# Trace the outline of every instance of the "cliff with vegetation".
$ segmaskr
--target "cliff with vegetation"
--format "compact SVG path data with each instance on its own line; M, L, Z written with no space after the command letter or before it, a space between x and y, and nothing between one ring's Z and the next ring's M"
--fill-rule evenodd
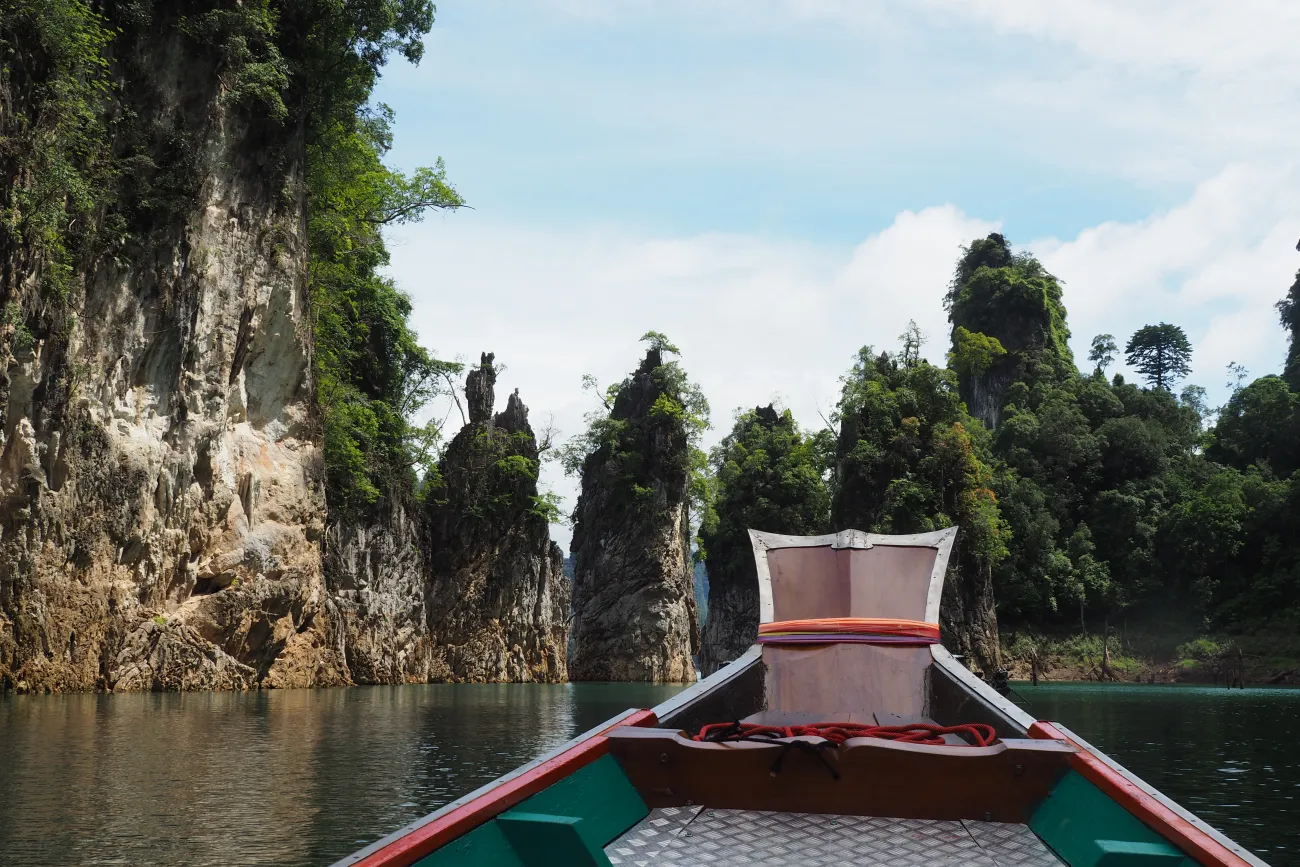
M651 334L649 351L637 371L605 393L606 411L593 414L588 431L570 444L566 464L581 475L581 493L573 514L573 637L568 676L575 680L691 682L696 676L692 657L699 649L699 627L694 606L689 503L693 473L692 430L702 428L707 407L697 389L690 386L677 362L665 361L664 354L677 351L660 335Z
M816 443L800 432L789 409L779 413L771 405L741 413L729 435L712 452L710 462L714 480L712 507L703 517L700 536L708 577L708 604L699 663L706 676L745 652L756 640L759 614L756 566L749 529L794 535L815 535L829 531L829 493L823 481Z
M316 2L259 4L144 3L92 5L76 0L28 0L0 9L0 164L7 182L0 191L0 434L0 684L23 689L173 689L319 685L407 679L412 669L389 636L419 629L420 613L403 604L412 585L424 594L410 506L431 433L407 421L453 369L421 349L405 324L410 304L379 271L387 261L381 227L461 203L437 166L404 176L384 168L389 116L366 104L380 68L391 52L418 61L433 9L418 0L356 8Z
M548 523L555 507L538 492L539 446L517 391L509 396L504 411L494 414L496 372L491 354L484 354L480 365L470 372L465 391L470 419L449 445L438 467L438 477L427 481L430 556L426 603L438 679L461 681L565 681L570 591L560 548L550 540Z
M347 673L319 620L325 595L318 545L325 523L324 489L310 381L311 322L307 298L303 130L249 104L239 85L258 61L225 53L217 46L245 32L250 55L266 47L234 13L131 6L107 21L79 2L10 5L0 24L5 51L3 133L4 207L0 411L4 442L0 473L0 679L35 689L231 688L344 682Z

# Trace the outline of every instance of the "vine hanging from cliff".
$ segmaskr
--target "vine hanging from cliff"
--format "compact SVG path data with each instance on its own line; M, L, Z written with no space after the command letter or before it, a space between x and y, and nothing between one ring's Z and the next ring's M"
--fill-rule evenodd
M416 64L423 55L422 37L431 29L435 8L428 0L388 0L379 3L345 4L330 0L283 2L277 18L281 49L290 77L284 98L290 115L299 118L305 130L310 292L316 347L314 366L317 398L322 417L328 500L335 512L359 512L386 498L412 496L418 476L436 472L434 442L440 434L433 425L415 426L411 418L435 395L451 388L461 365L438 360L420 345L409 323L411 301L382 271L390 260L383 238L384 228L420 219L429 209L457 209L465 203L448 181L442 160L406 175L383 164L392 142L392 111L369 101L382 67L393 52ZM245 87L255 89L259 79L245 77Z

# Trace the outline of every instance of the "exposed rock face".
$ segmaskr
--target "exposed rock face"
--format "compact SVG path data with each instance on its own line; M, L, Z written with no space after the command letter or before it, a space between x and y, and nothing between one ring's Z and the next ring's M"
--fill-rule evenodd
M688 454L686 431L680 418L651 410L666 392L660 353L653 349L615 398L609 418L620 425L617 442L602 445L587 458L583 468L581 494L574 513L573 644L569 659L569 677L574 680L689 682L696 679L692 657L699 645L690 556L687 498Z
M505 411L493 416L495 377L492 354L484 353L480 366L470 372L465 386L471 421L452 440L440 465L443 486L430 493L428 549L430 553L426 602L432 651L431 668L442 679L461 681L561 681L565 679L570 589L559 547L550 540L548 521L537 500L538 444L517 391L509 397Z
M266 159L267 130L226 104L213 66L186 55L175 30L160 27L155 46L133 59L144 66L125 85L122 98L159 142L178 129L198 148L182 206L132 240L130 249L100 259L78 274L69 298L54 305L33 280L14 279L4 301L22 312L22 327L4 325L0 393L0 683L31 689L245 688L251 685L299 686L344 683L349 676L328 620L319 544L324 525L321 458L311 426L309 369L310 328L304 300L304 214L300 163Z
M993 583L991 570L970 567L962 547L963 541L959 533L951 555L940 607L940 622L945 646L952 652L963 656L981 670L990 674L1001 666L1001 652Z
M331 520L324 538L324 569L328 587L331 622L337 624L338 640L351 678L355 683L388 684L445 680L447 673L433 665L434 654L428 628L425 598L427 588L426 533L418 509L413 515L405 505L391 501L383 511L364 520Z

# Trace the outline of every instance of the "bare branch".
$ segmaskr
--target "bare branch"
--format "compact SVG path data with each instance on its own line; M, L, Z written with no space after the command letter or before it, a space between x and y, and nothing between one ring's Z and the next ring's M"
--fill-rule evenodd
M550 413L545 424L540 430L537 436L537 444L539 460L543 460L542 456L555 448L555 444L560 434L560 432L554 423L554 414Z

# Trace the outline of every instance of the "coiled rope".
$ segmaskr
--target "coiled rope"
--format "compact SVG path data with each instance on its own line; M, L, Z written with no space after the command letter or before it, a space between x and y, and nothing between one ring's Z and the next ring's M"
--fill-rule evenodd
M775 726L737 722L705 724L692 739L701 742L755 741L770 742L780 739L810 736L820 738L839 746L851 738L878 738L905 743L932 745L945 745L943 735L953 734L967 738L970 743L965 745L984 747L994 743L997 737L993 726L980 723L971 723L947 726L929 723L915 723L892 726L885 726L840 722L824 722L801 725Z
M988 746L996 740L996 733L992 726L976 723L948 726L926 723L917 723L894 726L870 726L863 724L832 722L787 726L772 726L736 722L707 724L693 737L694 741L713 742L758 741L782 747L769 769L773 777L780 773L786 756L793 750L812 754L836 781L840 779L839 770L824 756L827 750L837 750L850 738L866 737L879 738L905 743L932 745L945 745L943 734L966 735L972 742L964 746ZM809 735L823 740L815 742L792 739Z

